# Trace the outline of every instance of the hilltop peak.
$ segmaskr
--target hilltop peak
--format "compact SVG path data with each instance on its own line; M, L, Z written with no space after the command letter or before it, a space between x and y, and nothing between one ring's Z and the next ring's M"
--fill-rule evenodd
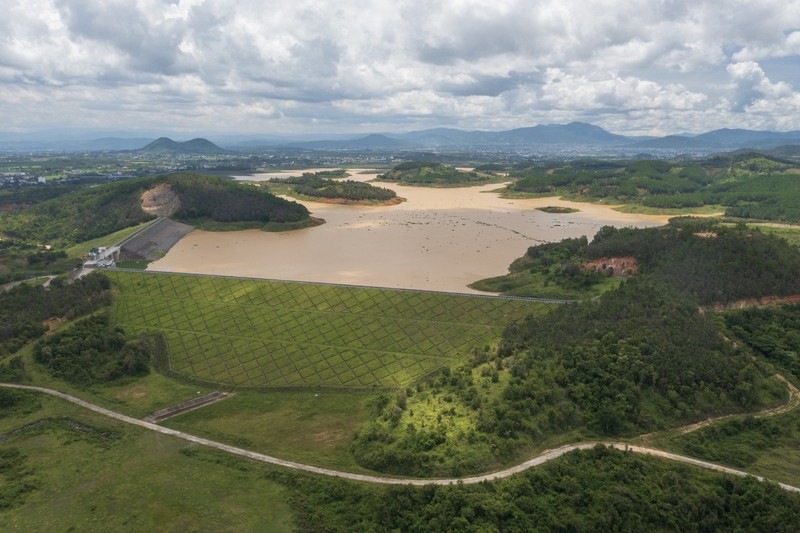
M208 154L225 153L226 151L207 139L201 138L197 138L184 142L177 142L167 137L161 137L142 148L138 151L145 152L187 154Z

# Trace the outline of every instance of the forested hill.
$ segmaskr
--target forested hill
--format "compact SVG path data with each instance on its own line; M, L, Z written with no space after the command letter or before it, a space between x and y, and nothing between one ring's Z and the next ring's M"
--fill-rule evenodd
M585 200L607 200L627 204L636 204L652 209L703 208L724 211L727 216L751 219L777 220L791 222L800 221L800 170L797 163L759 153L746 152L714 156L708 159L677 162L642 160L623 162L580 160L568 163L558 162L539 163L512 171L510 177L519 179L509 186L509 193L517 194L556 195Z
M607 436L630 436L673 427L718 414L754 411L779 401L787 392L778 382L767 378L776 370L739 343L729 341L716 316L698 306L754 297L800 293L800 251L779 238L740 226L730 226L693 219L677 219L664 228L640 229L603 228L591 244L582 239L570 239L560 246L544 245L547 260L560 262L570 271L593 259L617 257L636 258L639 272L595 301L559 306L545 316L531 316L506 327L498 349L476 349L472 358L460 366L377 405L373 418L359 430L352 447L356 459L366 467L394 473L437 474L482 471L519 456L521 450L544 443L558 435ZM545 264L539 246L529 249L533 269Z
M300 204L277 197L257 187L215 177L186 174L168 176L163 180L178 194L180 206L174 217L181 220L204 218L219 222L227 222L250 221L282 223L299 222L310 217L308 210Z
M296 223L309 219L309 212L304 206L275 196L258 188L220 178L186 173L123 181L80 190L37 204L20 212L0 215L0 223L5 233L14 238L39 243L62 245L86 241L150 220L155 217L141 209L142 193L165 183L176 193L180 206L172 217L181 220L204 219L222 223L248 221L266 223Z
M639 274L666 286L674 293L702 305L728 303L743 299L800 294L800 250L780 238L743 225L733 226L707 219L675 218L667 226L645 229L602 227L590 244L586 239L572 239L530 247L524 256L512 262L509 275L489 279L472 285L480 290L531 296L550 296L556 288L565 291L576 284L591 285L608 278L586 268L590 262L612 265L615 259L634 258ZM544 278L545 283L531 283L537 276ZM545 289L551 292L536 293Z
M637 261L642 275L647 275L700 304L725 303L741 299L800 294L800 250L780 238L742 225L728 226L712 221L678 217L665 227L643 229L603 227L585 250L586 257L593 259L608 257L633 256Z
M137 151L148 153L194 154L218 154L228 152L206 139L200 138L193 139L185 142L177 142L169 138L163 137L150 143Z

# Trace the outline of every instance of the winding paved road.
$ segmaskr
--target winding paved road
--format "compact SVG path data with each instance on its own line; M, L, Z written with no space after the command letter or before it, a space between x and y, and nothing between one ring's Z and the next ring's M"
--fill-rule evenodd
M289 461L250 451L161 426L125 415L85 401L81 399L55 390L39 387L7 383L0 383L0 387L33 391L60 398L102 415L130 424L236 455L255 460L292 469L356 481L388 485L408 485L423 486L428 485L473 484L505 478L551 461L571 451L591 448L599 444L610 448L659 457L741 477L753 477L761 481L769 480L738 470L652 448L607 441L588 442L564 446L546 451L536 457L522 463L497 472L476 476L462 478L428 479L394 478L345 472ZM776 483L785 490L800 493L800 488L782 483Z

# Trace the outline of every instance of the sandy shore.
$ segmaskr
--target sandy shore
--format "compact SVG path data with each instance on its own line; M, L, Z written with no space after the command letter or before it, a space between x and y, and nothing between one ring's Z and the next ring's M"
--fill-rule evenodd
M216 274L450 291L471 292L466 285L479 279L504 274L512 260L522 255L531 245L584 235L590 238L604 225L647 227L664 224L669 217L620 213L608 206L564 201L557 198L503 199L490 191L499 188L498 184L475 187L438 189L385 183L380 185L394 190L408 201L394 206L366 207L303 202L315 216L327 220L322 226L284 233L268 233L256 230L217 233L195 230L182 239L165 257L151 264L153 270ZM578 213L560 214L544 213L535 208L544 206L561 206L579 209ZM351 179L366 181L374 178L375 174L359 174L353 169Z

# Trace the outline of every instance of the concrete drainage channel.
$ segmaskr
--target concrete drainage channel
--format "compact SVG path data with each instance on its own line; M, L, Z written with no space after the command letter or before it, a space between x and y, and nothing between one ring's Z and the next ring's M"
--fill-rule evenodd
M233 395L231 393L215 391L215 392L183 402L167 408L155 412L142 419L147 422L155 423L184 412L202 407L209 404L226 398Z

